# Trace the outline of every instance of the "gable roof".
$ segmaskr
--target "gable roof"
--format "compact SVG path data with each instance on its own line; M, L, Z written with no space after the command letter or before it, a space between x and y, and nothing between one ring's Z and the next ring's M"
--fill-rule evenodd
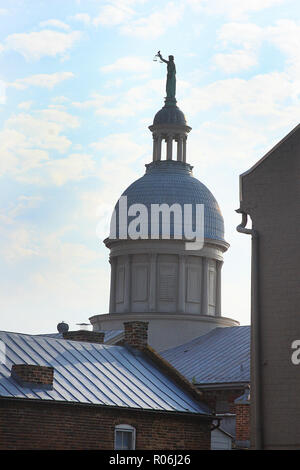
M205 384L230 383L242 382L246 383L250 381L250 326L239 326L233 327L216 328L210 332L184 344L160 353L162 357L172 364L177 370L189 380L198 385Z
M281 146L287 141L296 133L300 130L300 124L298 124L284 137L278 142L262 157L249 169L242 173L239 177L239 186L240 202L244 201L243 200L243 178L245 177L254 171Z
M129 349L124 346L117 346L74 341L50 337L4 332L0 332L0 339L5 347L4 359L0 365L0 397L22 398L103 405L151 410L199 413L205 415L210 415L209 408L194 398L160 370L160 368L144 354L138 351ZM31 364L54 367L54 376L53 389L47 390L35 386L31 388L20 386L11 376L11 368L13 364Z

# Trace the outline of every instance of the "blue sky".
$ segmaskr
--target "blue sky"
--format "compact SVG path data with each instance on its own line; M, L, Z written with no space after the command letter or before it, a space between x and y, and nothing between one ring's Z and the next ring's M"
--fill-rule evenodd
M151 160L152 140L148 127L164 102L166 66L152 60L158 49L165 56L174 54L177 71L177 101L192 128L188 141L188 160L194 167L194 175L207 185L217 199L225 219L226 237L231 246L225 256L223 271L223 314L248 325L250 306L250 238L235 232L241 218L234 212L239 206L239 175L253 164L298 124L300 81L300 5L298 0L158 0L80 0L24 1L0 1L0 295L1 329L34 333L55 331L57 322L64 320L72 327L98 313L108 313L109 275L108 251L102 242L107 234L107 220L114 204L125 188L144 173L144 164Z

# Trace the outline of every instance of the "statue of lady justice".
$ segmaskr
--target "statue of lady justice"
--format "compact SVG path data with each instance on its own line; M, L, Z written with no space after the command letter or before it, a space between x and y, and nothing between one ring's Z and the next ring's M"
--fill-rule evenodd
M160 51L158 51L157 56L161 61L166 63L167 65L167 74L166 89L167 97L166 101L174 102L174 100L176 104L175 96L176 92L176 69L174 61L174 56L170 55L168 60L163 59L162 55L161 55Z

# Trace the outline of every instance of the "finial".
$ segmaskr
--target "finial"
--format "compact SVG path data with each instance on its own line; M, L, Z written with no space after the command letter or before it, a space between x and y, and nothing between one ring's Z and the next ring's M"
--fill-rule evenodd
M158 53L155 55L154 60L157 61L156 57L158 57L159 58L161 63L163 62L167 64L167 72L166 91L165 106L175 106L177 102L175 97L176 93L176 69L174 61L174 57L173 55L169 55L169 60L165 60L162 56L159 50Z

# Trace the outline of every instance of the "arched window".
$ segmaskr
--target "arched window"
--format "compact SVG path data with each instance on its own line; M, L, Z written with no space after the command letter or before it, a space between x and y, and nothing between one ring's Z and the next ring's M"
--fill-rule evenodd
M115 427L115 442L114 449L117 450L134 450L135 448L135 434L136 436L135 428L127 424L120 424Z

